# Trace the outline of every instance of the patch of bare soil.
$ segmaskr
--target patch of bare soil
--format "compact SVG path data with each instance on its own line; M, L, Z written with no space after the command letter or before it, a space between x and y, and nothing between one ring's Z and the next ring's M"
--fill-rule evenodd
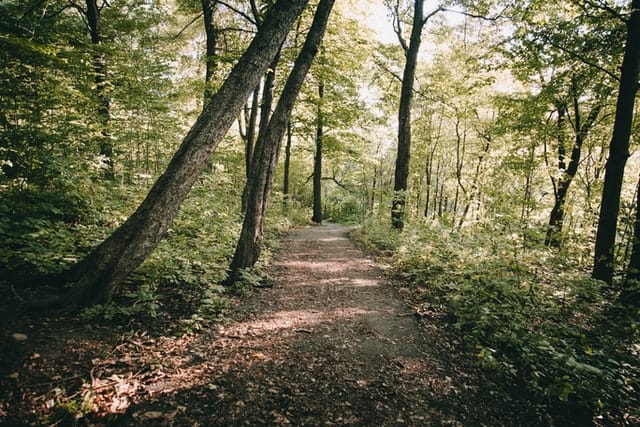
M495 425L522 424L522 418L509 413L505 418L491 406L476 400L482 387L451 336L443 332L438 317L420 316L399 296L398 289L389 284L380 268L349 241L345 226L311 226L295 231L283 242L270 273L272 287L259 289L234 307L226 323L214 325L204 332L169 336L139 331L121 331L60 320L24 331L28 339L5 333L0 354L0 423L7 425L92 425L223 426L245 425L368 426Z

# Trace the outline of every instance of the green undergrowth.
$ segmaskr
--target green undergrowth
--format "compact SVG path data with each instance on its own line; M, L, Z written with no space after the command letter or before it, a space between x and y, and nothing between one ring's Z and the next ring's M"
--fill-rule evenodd
M369 222L353 235L368 248L391 257L397 275L413 289L423 312L443 312L488 376L483 388L489 393L502 395L503 401L526 402L532 419L541 424L547 424L550 418L563 425L577 425L638 420L640 367L638 359L638 311L618 306L616 302L617 292L590 278L578 249L566 248L561 251L523 243L520 235L503 233L487 228L477 228L458 232L437 224L410 225L401 233L391 230L387 222Z
M101 322L163 328L170 324L182 331L196 330L222 316L232 296L244 293L243 286L250 288L252 281L277 247L277 240L302 218L301 209L292 202L286 216L276 201L265 224L265 248L258 271L246 272L247 280L231 288L221 287L241 229L238 186L233 186L223 177L205 173L190 194L165 238L151 255L127 280L109 304L95 306L82 310L79 315L82 321ZM88 180L84 186L78 185L76 180L67 187L33 188L1 188L0 194L0 298L12 304L39 298L44 294L62 292L61 284L48 280L79 260L106 237L131 214L144 197L150 183L138 185L99 182Z

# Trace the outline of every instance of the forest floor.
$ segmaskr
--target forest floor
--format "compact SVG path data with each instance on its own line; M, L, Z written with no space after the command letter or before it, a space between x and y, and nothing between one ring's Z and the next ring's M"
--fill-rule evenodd
M417 312L411 302L411 290L387 279L383 269L347 239L348 228L330 224L297 229L282 241L269 272L269 284L238 300L223 319L195 332L175 334L160 330L155 331L83 324L77 320L53 319L15 321L0 339L0 425L124 425L185 426L284 425L420 426L443 425L522 425L528 423L483 388L483 380L440 315Z

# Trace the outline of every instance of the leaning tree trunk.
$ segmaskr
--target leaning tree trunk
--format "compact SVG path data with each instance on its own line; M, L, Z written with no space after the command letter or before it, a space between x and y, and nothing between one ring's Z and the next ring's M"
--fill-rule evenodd
M255 144L258 146L262 144L270 120L273 103L273 94L275 85L276 73L280 58L281 50L279 50L269 66L267 73L264 79L262 98L260 109L260 119L258 127L258 133ZM259 151L254 147L250 158L246 160L247 180L243 189L242 198L242 213L246 212L249 194L249 183L251 171L253 167L254 162L258 161Z
M254 39L206 108L201 114L185 138L166 170L159 178L145 199L132 216L109 237L64 275L66 282L77 286L73 292L63 298L63 303L87 305L108 302L117 288L127 276L141 264L163 238L194 183L222 139L234 121L243 105L274 57L295 20L305 8L308 0L280 0L274 5Z
M318 88L318 99L316 131L316 141L314 161L313 186L313 210L312 221L319 224L322 222L322 165L323 137L324 131L322 105L324 93L324 86L322 82L320 82Z
M631 15L627 23L627 36L621 72L613 133L605 173L603 191L597 231L594 255L594 265L592 277L606 282L610 284L613 280L614 266L614 248L620 202L620 197L626 162L629 156L629 145L633 116L635 97L638 90L638 81L640 65L640 0L632 0L631 5Z
M238 279L241 271L246 268L252 267L257 262L261 249L263 220L270 195L282 139L296 99L324 35L328 19L335 0L321 0L319 4L310 30L286 83L279 101L262 138L257 142L252 178L250 182L248 204L239 241L229 271L228 283L232 283Z

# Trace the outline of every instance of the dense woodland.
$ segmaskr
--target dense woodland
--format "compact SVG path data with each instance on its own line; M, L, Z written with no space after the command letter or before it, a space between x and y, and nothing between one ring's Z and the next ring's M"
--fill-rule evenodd
M182 323L191 327L220 314L240 287L258 283L280 234L297 225L327 221L359 225L353 238L392 264L395 277L413 288L424 310L445 314L464 345L495 382L524 390L543 424L557 414L575 413L579 424L601 419L622 425L640 417L640 217L637 96L640 64L640 1L587 0L553 1L442 0L316 1L121 0L10 0L0 3L0 297L5 317L55 308L85 321L152 322L161 320L178 300L184 308Z

